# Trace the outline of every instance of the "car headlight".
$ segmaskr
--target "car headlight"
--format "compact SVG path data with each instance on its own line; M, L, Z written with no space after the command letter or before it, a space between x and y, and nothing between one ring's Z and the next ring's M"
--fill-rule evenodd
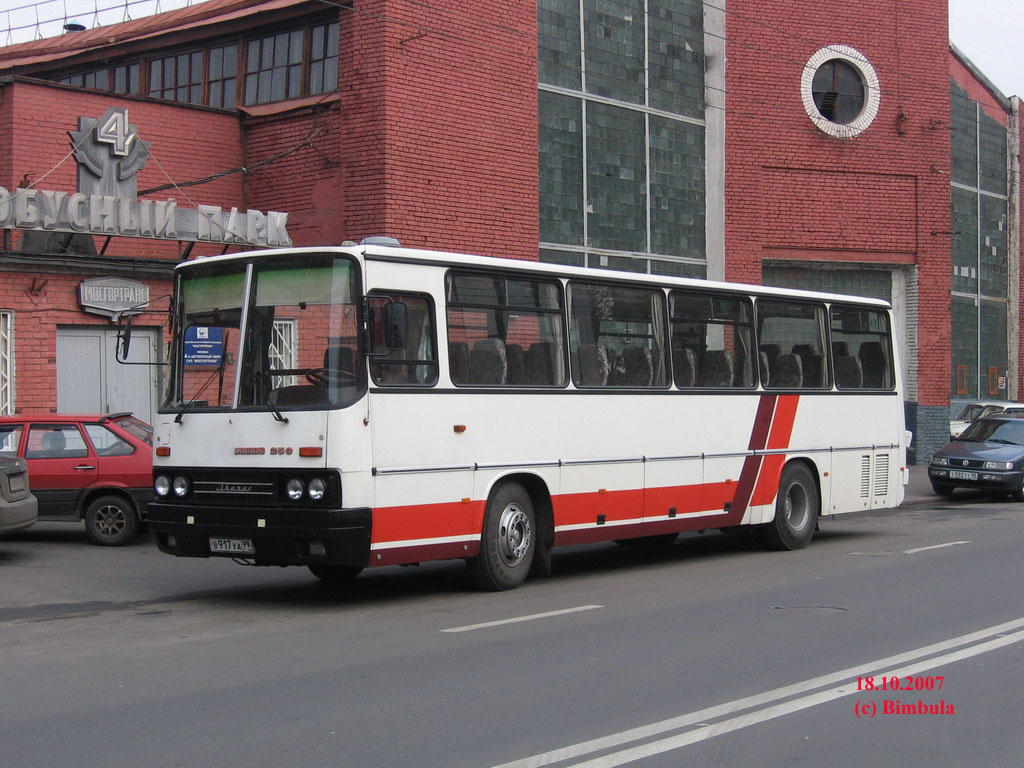
M305 489L303 481L297 478L291 478L286 485L286 494L290 500L297 501L301 499L304 493Z
M1012 462L1000 462L986 461L984 468L987 469L1004 469L1008 470L1013 468Z
M314 501L320 501L324 496L326 492L326 482L321 478L314 478L309 481L308 492L309 498Z
M154 489L157 495L161 497L165 497L170 493L171 487L171 480L165 475L160 475L155 478L154 485Z
M175 495L179 497L184 497L190 492L190 482L185 476L178 476L174 478L172 487Z
M934 456L931 463L942 466L949 466L949 458Z

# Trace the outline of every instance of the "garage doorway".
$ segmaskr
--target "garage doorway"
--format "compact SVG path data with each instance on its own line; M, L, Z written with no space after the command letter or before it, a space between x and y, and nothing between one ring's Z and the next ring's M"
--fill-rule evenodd
M63 328L57 330L57 409L59 413L106 413L126 411L151 424L155 415L160 384L161 367L157 365L126 365L117 362L115 356L117 332L114 328L90 327L86 328ZM159 331L155 329L137 329L133 329L129 360L134 363L153 363L159 360Z

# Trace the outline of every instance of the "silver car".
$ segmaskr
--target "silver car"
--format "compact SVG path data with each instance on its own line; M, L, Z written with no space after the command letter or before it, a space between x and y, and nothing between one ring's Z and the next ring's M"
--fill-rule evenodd
M27 465L24 459L0 457L0 534L7 534L27 528L37 521L37 501L29 489Z

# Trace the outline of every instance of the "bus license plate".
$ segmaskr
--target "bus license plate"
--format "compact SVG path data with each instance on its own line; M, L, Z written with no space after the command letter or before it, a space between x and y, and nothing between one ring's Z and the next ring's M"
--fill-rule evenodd
M239 554L255 554L254 546L251 539L216 538L212 537L209 539L210 551L214 553Z
M978 472L956 471L952 470L948 473L951 479L977 481L978 479Z

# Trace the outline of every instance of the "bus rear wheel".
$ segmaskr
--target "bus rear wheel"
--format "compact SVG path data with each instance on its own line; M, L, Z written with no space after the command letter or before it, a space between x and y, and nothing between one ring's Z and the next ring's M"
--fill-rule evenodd
M334 565L320 564L310 564L308 567L311 573L323 582L330 584L346 584L354 580L361 572L363 568L355 566Z
M805 547L813 537L816 528L819 511L819 502L817 485L811 471L803 463L793 463L786 467L782 474L777 500L774 520L766 525L763 530L765 542L769 548L780 550L793 550Z
M530 570L536 547L536 528L535 515L531 498L525 489L517 483L510 482L502 485L494 492L486 508L479 554L467 561L471 576L478 587L490 591L501 591L516 588L524 581Z

